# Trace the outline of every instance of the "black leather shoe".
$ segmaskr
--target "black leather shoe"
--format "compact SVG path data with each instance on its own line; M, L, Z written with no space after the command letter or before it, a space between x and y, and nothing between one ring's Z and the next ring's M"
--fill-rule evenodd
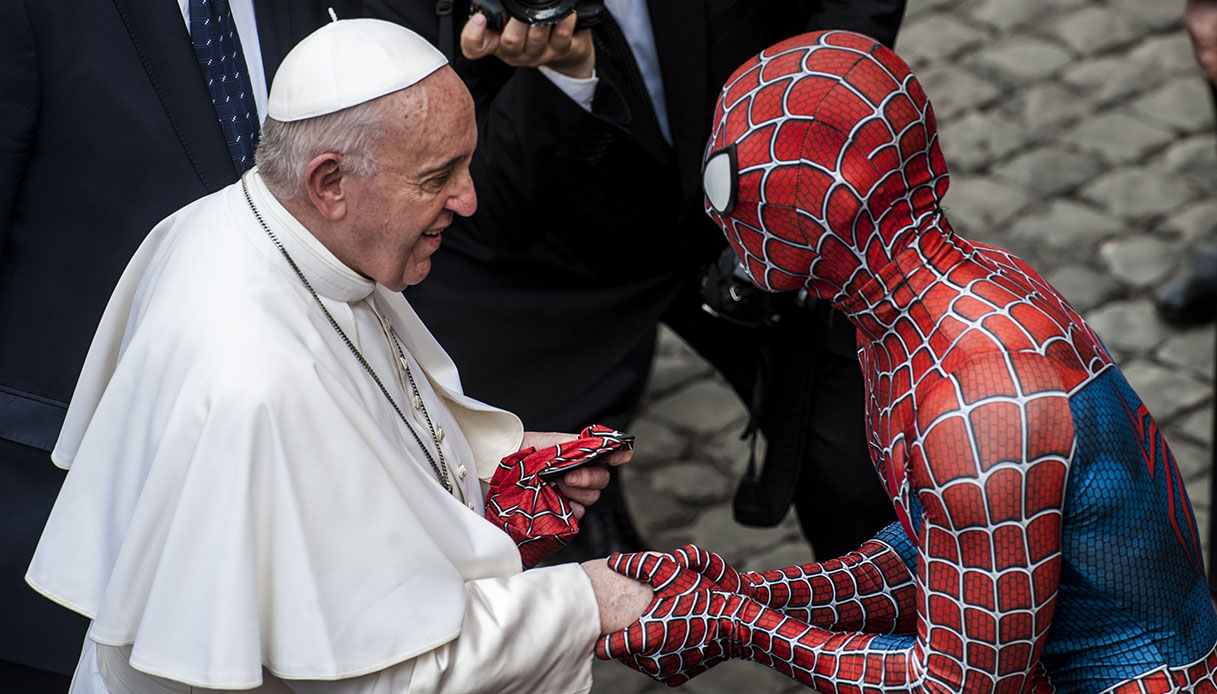
M1217 245L1198 254L1189 265L1188 274L1168 287L1155 303L1159 315L1168 322L1178 325L1197 325L1213 321L1217 314Z

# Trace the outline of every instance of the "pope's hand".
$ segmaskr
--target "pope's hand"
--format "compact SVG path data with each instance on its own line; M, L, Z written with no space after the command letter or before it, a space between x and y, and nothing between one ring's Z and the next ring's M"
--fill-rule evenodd
M606 487L610 479L610 474L607 467L593 466L574 470L566 474L558 483L558 489L571 503L571 509L577 521L586 514L586 507L591 505L599 499L600 491ZM535 447L539 450L545 447L559 444L577 438L574 434L548 432L525 432L521 448ZM627 463L632 459L633 451L627 449L612 453L603 459L606 466L615 466Z
M461 50L465 57L474 60L493 55L509 65L520 67L538 67L544 65L570 77L589 78L593 76L595 61L595 52L590 30L575 31L577 16L573 13L555 25L530 25L514 18L509 19L501 32L488 29L485 15L479 12L472 15L463 28L460 37Z
M618 631L636 622L651 603L654 593L651 586L618 573L609 567L605 559L595 559L580 564L590 580L597 601L602 635Z

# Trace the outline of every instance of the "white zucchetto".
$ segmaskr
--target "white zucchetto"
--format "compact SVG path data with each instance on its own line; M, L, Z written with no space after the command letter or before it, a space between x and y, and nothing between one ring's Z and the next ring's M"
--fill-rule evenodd
M448 63L443 53L418 34L400 25L376 19L337 20L308 35L286 55L274 78L270 91L267 112L269 117L281 122L297 121L340 111L415 84Z

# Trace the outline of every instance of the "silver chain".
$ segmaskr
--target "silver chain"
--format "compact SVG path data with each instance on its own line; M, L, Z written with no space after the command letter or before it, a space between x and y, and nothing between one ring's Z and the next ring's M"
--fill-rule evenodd
M453 490L442 448L405 358L401 345L395 334L389 331L403 364L415 398L425 418L442 465L436 463L434 458L372 367L325 307L320 298L288 252L266 223L252 200L244 176L241 183L245 198L252 212L264 231L315 299L328 321L354 356L377 385L394 410L405 425L426 457L438 482L451 494Z

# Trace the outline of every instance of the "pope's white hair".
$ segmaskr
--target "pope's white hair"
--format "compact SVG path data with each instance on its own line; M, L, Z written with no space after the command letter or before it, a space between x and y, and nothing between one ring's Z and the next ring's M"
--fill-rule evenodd
M256 163L266 185L278 198L288 200L306 197L305 172L308 163L319 155L332 152L341 155L341 169L346 173L358 176L373 176L377 171L374 149L389 129L390 117L388 99L382 97L332 113L297 121L283 122L267 117L256 150Z

